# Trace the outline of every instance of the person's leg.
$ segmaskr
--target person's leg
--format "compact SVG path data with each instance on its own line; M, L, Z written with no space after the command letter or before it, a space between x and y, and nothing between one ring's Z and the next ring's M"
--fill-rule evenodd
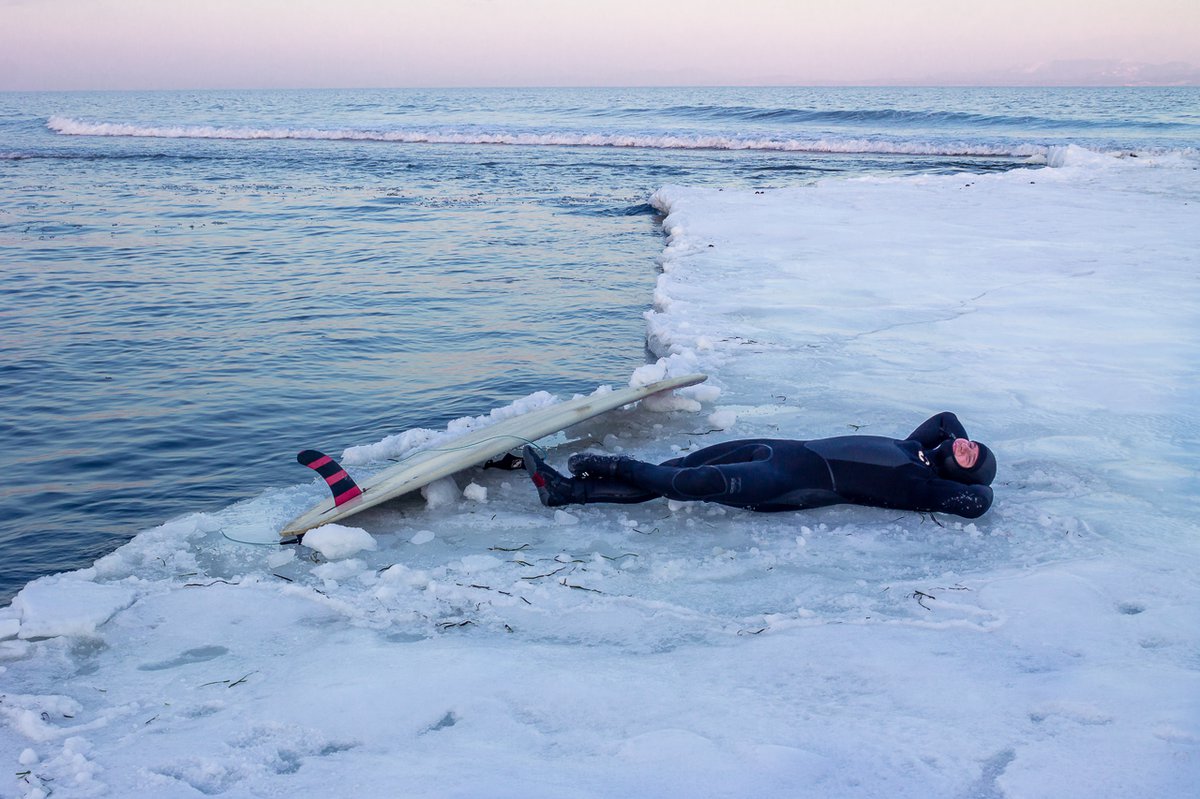
M670 459L658 465L668 467L693 467L705 465L717 465L747 462L768 457L773 448L758 445L774 443L767 440L736 440L709 446L680 457ZM619 464L624 461L636 460L624 455L606 455L589 452L573 454L568 461L568 470L577 477L614 478Z
M661 496L680 501L708 501L739 507L768 507L772 510L818 506L841 500L834 495L832 480L824 460L804 446L804 441L761 441L730 442L657 465L622 456L590 456L595 460L586 465L596 467L603 477L567 478L545 465L530 448L526 448L526 467L538 488L543 503L550 506L575 503L600 502L633 503ZM820 499L809 495L814 492L821 494Z
M677 461L656 466L631 460L616 465L615 476L623 482L678 500L702 500L740 507L775 510L821 506L842 500L836 494L826 461L800 441L762 439L733 442L728 446L695 453Z
M659 465L670 466L693 467L708 465L719 465L750 462L767 459L775 450L776 441L763 439L751 439L747 440L733 440L713 445L691 452L686 455L666 461Z
M707 501L742 507L750 507L771 501L795 487L796 476L783 469L770 443L741 442L740 446L728 448L719 452L710 452L701 457L696 453L681 460L678 465L656 465L630 460L618 464L615 476L623 482L680 501Z

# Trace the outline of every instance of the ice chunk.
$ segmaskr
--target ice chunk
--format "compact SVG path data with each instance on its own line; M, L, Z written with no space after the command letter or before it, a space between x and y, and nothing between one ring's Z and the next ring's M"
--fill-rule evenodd
M341 581L356 576L365 570L365 563L359 559L351 558L343 560L321 564L313 569L313 574L323 580Z
M450 506L456 503L461 495L457 485L452 477L445 477L421 488L422 495L425 499L429 509L433 509Z
M388 437L376 443L348 448L343 454L341 461L343 465L352 466L383 460L398 460L419 451L451 443L454 438L486 428L498 422L549 406L558 401L553 395L545 391L538 391L507 406L494 409L488 414L475 417L463 417L450 422L444 432L421 428L412 429Z
M307 532L302 540L304 545L316 550L329 560L335 560L349 557L361 551L377 549L377 541L365 530L334 524L328 524Z
M1051 147L1046 154L1046 164L1053 168L1076 167L1099 168L1118 165L1120 163L1115 157L1090 150L1074 144Z
M725 430L733 426L737 420L737 415L734 411L721 410L710 414L707 420L709 425L714 428L720 430Z
M496 557L491 555L480 555L470 555L463 557L461 561L464 571L471 573L475 573L490 570L502 565L503 561Z
M268 556L267 561L268 567L274 569L284 565L295 559L296 550L290 547L281 551L275 552Z
M709 403L714 402L722 395L722 390L709 382L681 390L682 394L703 403Z
M101 584L57 575L40 579L26 586L13 601L13 605L21 614L21 628L18 636L24 639L74 635L91 635L117 612L130 606L137 595L133 589L119 585Z

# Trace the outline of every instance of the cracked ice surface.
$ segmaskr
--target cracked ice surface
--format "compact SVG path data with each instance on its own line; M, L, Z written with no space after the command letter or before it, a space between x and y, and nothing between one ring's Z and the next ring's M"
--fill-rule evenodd
M632 380L702 369L713 376L683 402L614 412L546 441L553 464L586 447L656 459L736 436L818 437L855 431L902 437L931 413L951 408L1001 459L994 509L976 521L849 506L771 515L676 503L543 509L521 473L472 470L430 492L366 512L307 548L256 547L325 490L315 482L273 490L217 513L190 515L144 533L88 570L36 580L0 616L0 751L15 776L0 778L2 795L195 797L340 794L359 796L1190 796L1200 779L1200 592L1197 536L1200 172L1187 158L1105 159L1068 148L1048 168L989 175L847 180L763 193L665 187L655 195L668 237L647 331L659 360ZM421 430L357 448L347 461L364 469L445 436ZM465 430L551 399L542 393L454 427Z

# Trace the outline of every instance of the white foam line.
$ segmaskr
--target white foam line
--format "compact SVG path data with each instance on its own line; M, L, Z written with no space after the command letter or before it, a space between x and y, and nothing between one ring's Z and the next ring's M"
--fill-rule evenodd
M51 116L46 126L62 135L245 140L336 140L445 144L487 144L529 146L571 146L699 150L751 150L830 153L871 153L906 155L1043 157L1047 148L1041 145L995 146L964 143L891 142L862 138L834 139L811 139L735 138L726 136L624 135L620 134L536 133L417 131L327 130L310 128L231 128L208 126L143 126L120 123L91 123L67 117Z

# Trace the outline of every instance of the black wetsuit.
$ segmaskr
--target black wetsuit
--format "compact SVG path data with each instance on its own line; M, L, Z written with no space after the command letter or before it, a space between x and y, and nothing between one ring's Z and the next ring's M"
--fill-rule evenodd
M574 478L571 502L639 502L658 497L687 501L704 501L759 511L789 511L846 503L922 511L937 511L975 519L988 510L994 497L990 486L946 478L947 470L937 465L946 458L946 448L933 452L942 444L968 435L954 413L944 412L928 419L903 440L877 436L853 435L807 441L776 439L752 439L724 442L657 465L629 459L619 462L611 479Z

